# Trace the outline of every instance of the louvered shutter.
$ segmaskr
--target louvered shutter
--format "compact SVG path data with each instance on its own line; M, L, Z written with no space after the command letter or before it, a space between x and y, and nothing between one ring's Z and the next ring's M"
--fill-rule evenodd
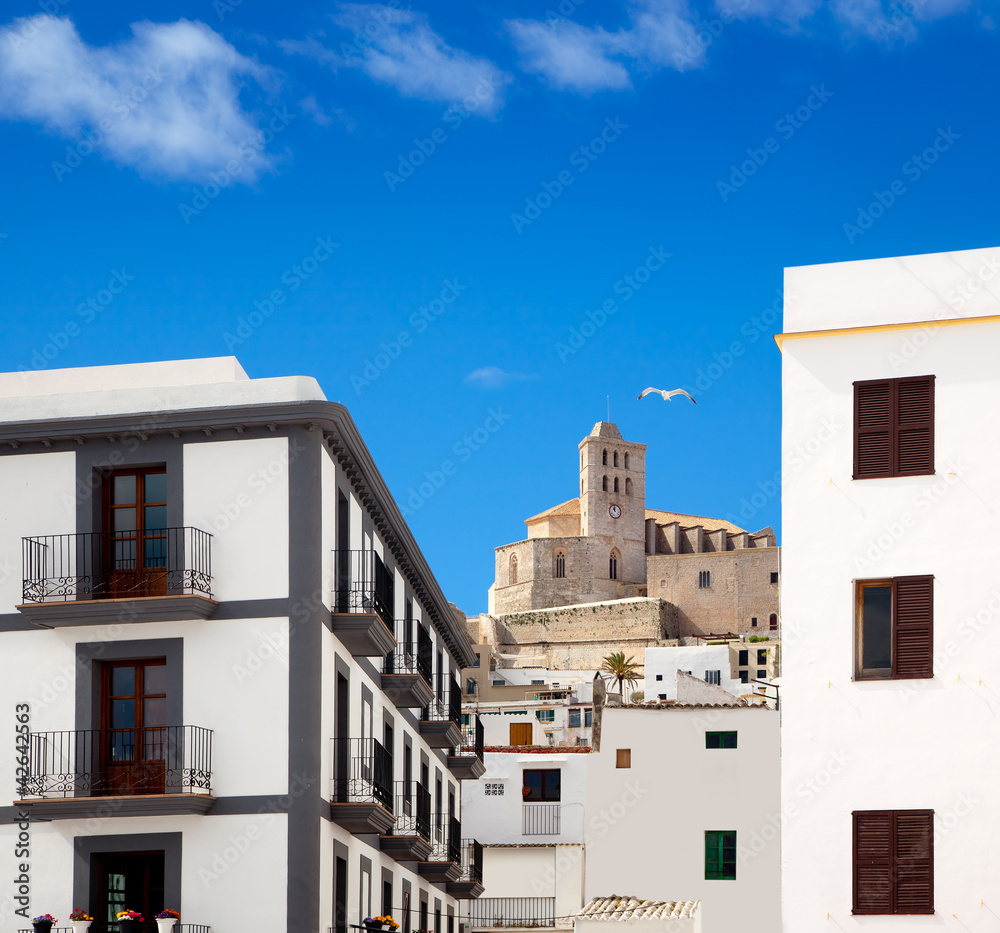
M893 467L893 443L894 401L893 380L878 380L854 383L854 479L861 479L891 476Z
M933 897L933 811L894 811L895 869L894 902L894 914L926 914L934 912Z
M853 816L854 872L854 898L853 913L858 914L891 914L894 909L893 884L893 843L894 831L892 811L856 811Z
M895 475L925 475L934 473L933 445L934 441L934 376L896 379L896 454Z
M892 582L892 643L893 647L892 674L893 678L929 678L933 676L933 577L929 576L895 577Z

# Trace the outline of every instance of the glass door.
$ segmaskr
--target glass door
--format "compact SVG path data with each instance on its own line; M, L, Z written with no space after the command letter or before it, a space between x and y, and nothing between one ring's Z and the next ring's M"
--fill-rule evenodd
M119 598L165 595L167 591L168 547L165 467L143 470L117 471L109 477L107 487L105 526L109 598Z
M90 911L95 918L90 933L114 933L117 929L117 913L126 910L138 910L145 919L145 930L154 933L157 929L155 914L164 910L164 852L110 853L94 855L92 866L92 896L94 903Z
M164 794L166 789L167 753L172 739L175 744L181 737L171 737L166 719L166 666L164 658L145 661L109 662L104 665L102 682L103 700L101 743L102 761L100 787L105 795Z

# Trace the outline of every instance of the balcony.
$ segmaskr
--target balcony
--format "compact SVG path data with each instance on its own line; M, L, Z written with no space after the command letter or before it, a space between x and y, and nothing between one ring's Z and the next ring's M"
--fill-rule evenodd
M418 871L421 876L432 883L443 885L458 881L463 874L461 844L461 824L457 818L451 817L446 820L443 815L438 815L434 822L434 836L430 857L425 861L419 862Z
M179 923L175 923L172 933L212 933L212 929L211 925ZM75 933L74 927L53 927L50 933ZM118 923L111 923L106 926L111 931L118 931ZM15 932L18 933L34 933L29 929L22 929Z
M351 832L360 835L388 833L394 823L393 776L393 761L391 753L375 739L332 739L334 775L331 799L331 819Z
M477 780L485 773L484 752L484 728L478 713L469 713L470 723L462 727L463 736L461 745L455 750L456 754L448 754L448 767L459 780Z
M446 887L447 893L459 898L479 898L484 891L483 880L483 847L478 841L471 839L462 841L461 854L461 862L462 874L456 881L448 883Z
M354 657L384 657L396 646L393 630L394 583L392 574L376 552L368 550L334 550L333 555L335 580L332 603L332 630Z
M212 599L211 534L192 527L177 527L140 532L128 531L51 535L22 538L22 604L17 608L34 623L47 627L121 622L166 621L206 618L213 613L218 603Z
M438 748L453 749L461 745L463 738L461 724L461 694L459 685L456 679L452 676L445 698L433 700L422 710L419 723L419 731L431 747Z
M211 791L213 731L195 726L165 726L131 730L87 730L30 733L28 737L28 771L17 786L21 797L14 803L37 819L51 819L102 816L172 815L206 813L215 801Z
M380 849L399 862L420 862L429 860L432 852L431 835L431 791L418 782L397 782L396 804L395 808L396 820L394 827L380 838Z
M561 803L522 803L522 835L559 835L561 831Z
M430 683L430 675L425 676L413 655L402 645L398 645L383 658L381 683L383 691L397 708L423 708L433 701L434 693Z
M511 928L522 929L555 927L555 897L508 897L506 898L483 898L473 901L468 905L470 926L474 929L504 929Z

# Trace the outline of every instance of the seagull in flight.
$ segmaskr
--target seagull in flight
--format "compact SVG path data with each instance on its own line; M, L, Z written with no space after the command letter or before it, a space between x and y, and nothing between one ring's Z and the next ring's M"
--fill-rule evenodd
M650 393L657 393L661 395L663 399L669 401L673 395L683 395L692 401L692 403L697 404L695 399L687 392L680 388L669 390L663 390L652 387L648 387L642 391L638 397L638 401Z

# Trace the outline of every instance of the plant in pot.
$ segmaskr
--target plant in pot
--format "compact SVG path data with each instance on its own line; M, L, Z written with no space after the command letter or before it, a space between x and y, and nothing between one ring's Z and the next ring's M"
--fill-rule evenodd
M32 919L34 933L50 933L54 924L58 922L52 915L48 913Z
M155 915L158 928L158 933L171 933L176 922L181 918L177 911L170 909L165 909Z
M369 930L382 930L383 927L381 919L369 916L362 921L362 925Z
M399 930L400 924L388 915L373 918L377 921L381 921L390 933L394 933Z
M116 916L119 933L144 933L144 917L140 912L132 910L125 910L127 911L118 912Z
M70 915L69 919L75 933L88 933L90 925L94 919L82 909L76 908Z

